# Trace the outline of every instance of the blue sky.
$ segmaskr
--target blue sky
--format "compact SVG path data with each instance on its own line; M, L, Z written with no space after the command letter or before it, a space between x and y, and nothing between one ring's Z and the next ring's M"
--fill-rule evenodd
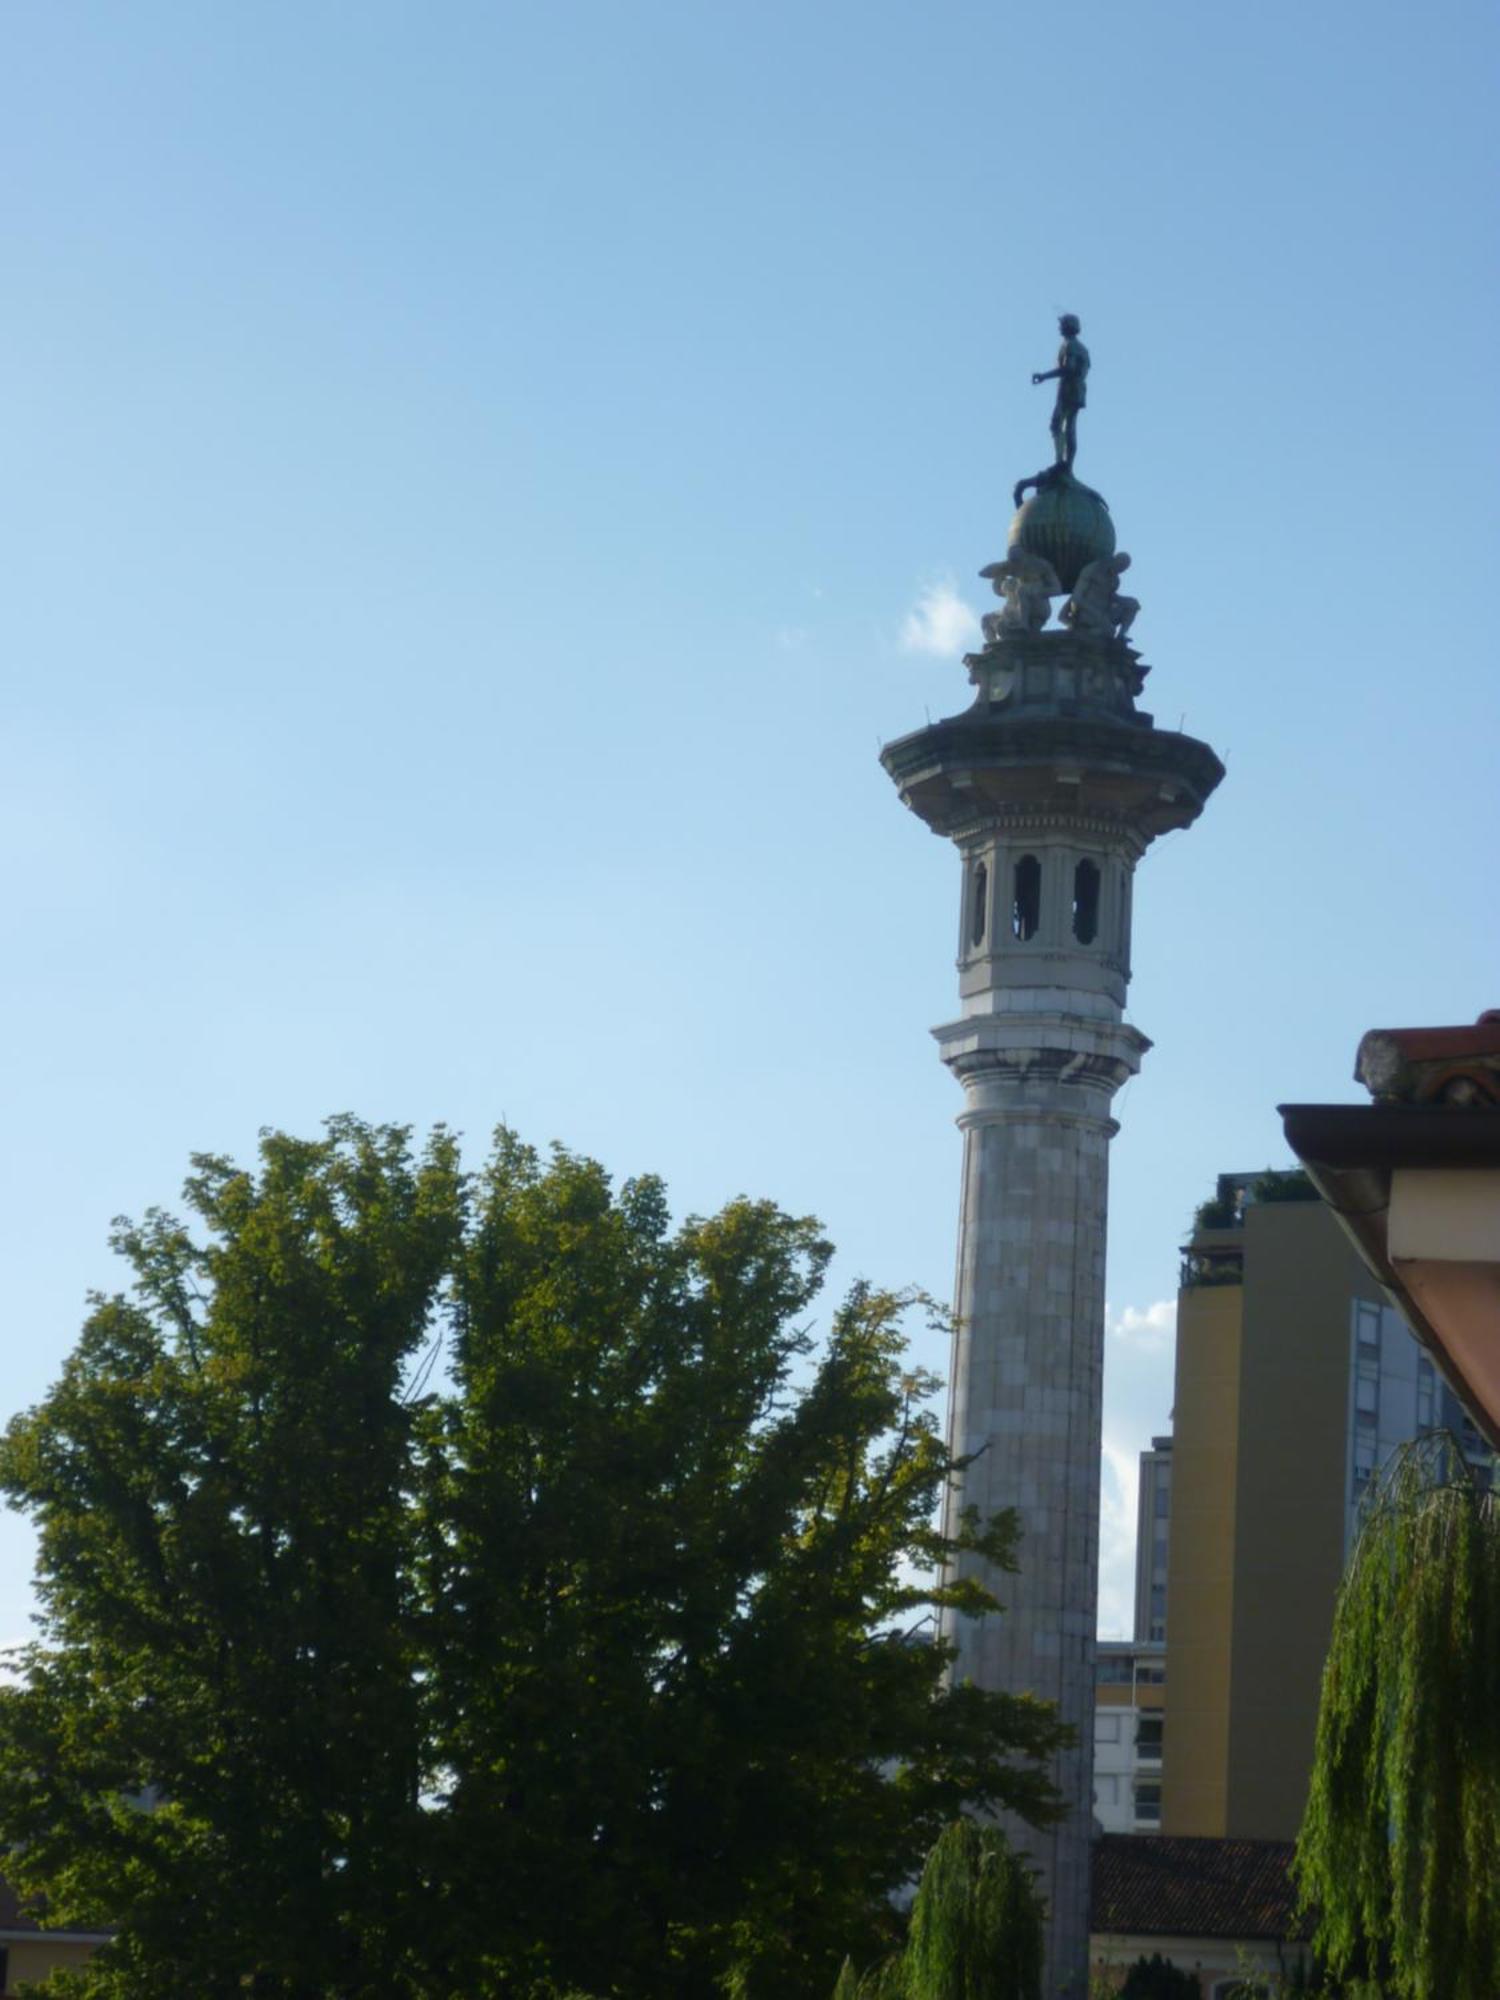
M1216 1171L1283 1161L1276 1101L1350 1096L1353 1047L1368 1025L1465 1020L1496 1001L1494 624L1496 20L1477 3L1105 7L801 4L88 5L8 7L0 27L0 233L9 281L0 448L0 857L10 912L3 1227L9 1404L41 1395L75 1337L88 1287L113 1285L108 1219L175 1196L192 1149L248 1153L262 1124L309 1130L329 1111L460 1126L477 1149L496 1120L666 1177L684 1211L748 1190L822 1215L842 1249L839 1273L950 1290L959 1102L926 1031L953 1011L954 857L901 809L875 758L879 742L965 704L965 617L987 601L975 572L1004 551L1011 481L1044 462L1055 314L1078 311L1095 361L1078 472L1108 495L1132 568L1151 707L1225 753L1230 774L1199 827L1152 852L1138 877L1133 1018L1157 1045L1120 1101L1112 1215L1103 1630L1124 1630L1133 1451L1167 1423L1177 1242ZM0 1533L0 1631L24 1625L29 1535Z

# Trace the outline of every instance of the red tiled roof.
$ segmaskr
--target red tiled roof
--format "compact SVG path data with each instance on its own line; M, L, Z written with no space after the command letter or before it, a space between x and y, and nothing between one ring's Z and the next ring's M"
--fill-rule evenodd
M1355 1075L1378 1101L1390 1103L1439 1103L1457 1106L1500 1104L1500 1011L1487 1010L1473 1026L1371 1030L1362 1038L1356 1057Z
M1280 1940L1305 1937L1309 1927L1294 1918L1296 1895L1288 1874L1294 1843L1281 1841L1116 1834L1103 1834L1094 1841L1090 1927L1095 1932Z

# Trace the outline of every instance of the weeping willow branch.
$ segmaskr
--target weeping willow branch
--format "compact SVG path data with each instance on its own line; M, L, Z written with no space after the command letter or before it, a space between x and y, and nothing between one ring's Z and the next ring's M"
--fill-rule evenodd
M1398 1454L1373 1494L1338 1597L1323 1683L1311 1788L1294 1864L1304 1905L1316 1915L1318 1948L1337 1973L1373 1979L1398 2000L1493 2000L1500 1991L1500 1501L1476 1480L1453 1438L1435 1433Z
M1001 1830L965 1820L949 1825L930 1852L918 1888L904 1952L861 1975L850 1962L845 1965L832 2000L1041 2000L1044 1904L1025 1859L1010 1848Z

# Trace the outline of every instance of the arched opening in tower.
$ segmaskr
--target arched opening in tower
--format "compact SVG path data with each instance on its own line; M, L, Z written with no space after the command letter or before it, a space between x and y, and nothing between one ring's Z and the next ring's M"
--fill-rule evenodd
M1041 868L1035 855L1024 855L1016 863L1014 873L1014 891L1011 924L1013 936L1023 942L1033 937L1038 929L1040 912Z

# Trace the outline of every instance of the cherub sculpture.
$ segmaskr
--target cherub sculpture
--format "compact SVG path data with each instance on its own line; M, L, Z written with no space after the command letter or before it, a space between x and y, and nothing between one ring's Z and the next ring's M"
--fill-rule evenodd
M986 643L994 643L1008 634L1040 631L1050 615L1052 598L1062 594L1063 587L1052 565L1044 558L1023 549L1013 549L1004 561L986 566L979 575L991 581L995 594L1003 599L1003 610L985 615L981 622Z
M1124 640L1139 610L1139 600L1118 593L1119 580L1132 561L1128 554L1120 552L1088 563L1080 574L1071 596L1060 612L1061 621L1082 636Z

